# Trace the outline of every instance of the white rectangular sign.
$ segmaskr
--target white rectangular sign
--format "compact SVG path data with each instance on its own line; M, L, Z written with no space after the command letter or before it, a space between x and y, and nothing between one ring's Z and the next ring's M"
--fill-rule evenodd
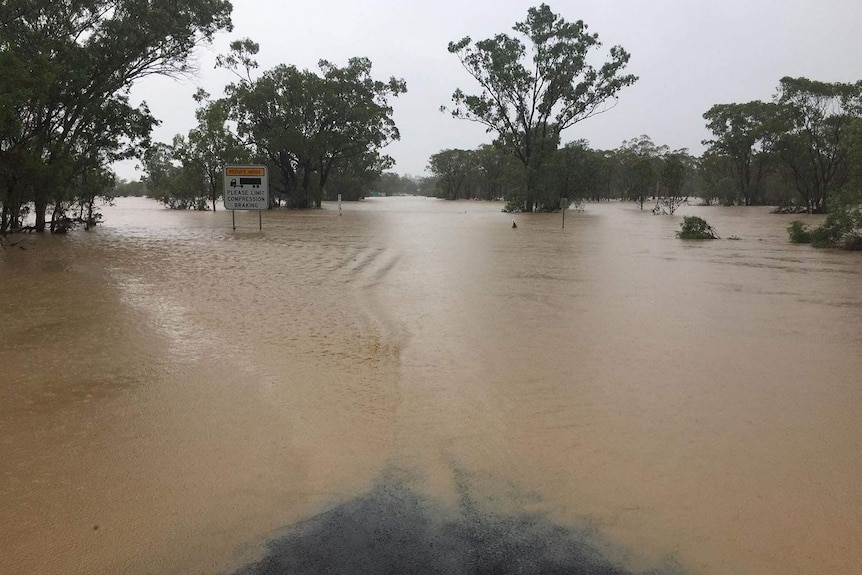
M226 210L266 210L268 206L268 174L266 166L253 165L245 166L225 166L224 171L224 204Z

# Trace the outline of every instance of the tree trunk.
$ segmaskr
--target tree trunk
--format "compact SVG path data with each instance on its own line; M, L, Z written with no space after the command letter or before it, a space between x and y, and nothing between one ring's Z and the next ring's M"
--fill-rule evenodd
M34 201L35 221L35 231L38 233L45 233L46 222L47 200L45 195L41 190L37 190Z

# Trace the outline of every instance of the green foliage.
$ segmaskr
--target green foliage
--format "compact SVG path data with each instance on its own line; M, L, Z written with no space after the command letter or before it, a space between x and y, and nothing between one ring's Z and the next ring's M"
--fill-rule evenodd
M823 224L811 231L811 246L818 248L825 248L842 247L845 238L853 232L854 228L854 222L849 213L841 211L828 214Z
M744 205L752 205L761 203L766 176L774 169L776 163L773 151L777 137L783 130L783 120L782 109L778 104L754 101L741 104L716 104L702 116L707 120L707 127L715 136L713 140L707 140L702 143L709 146L708 152L717 156L723 156L729 159L736 188L736 197L733 203ZM727 197L721 203L730 204Z
M521 165L509 154L496 145L483 145L474 150L464 150L450 149L440 151L429 158L428 170L434 183L435 189L432 195L447 199L485 199L490 200L516 197L518 191L523 189L524 172Z
M610 48L610 59L598 69L588 63L588 53L601 45L597 34L588 33L583 21L569 22L551 10L547 4L528 9L526 21L516 23L513 29L520 37L501 34L475 43L468 37L448 45L449 52L456 55L465 69L481 86L480 94L470 95L458 88L453 94L452 117L478 122L497 134L499 145L514 154L525 168L527 180L525 189L514 201L520 204L520 210L532 211L535 202L534 187L539 167L559 142L561 132L576 123L608 109L615 102L619 91L637 80L636 76L622 74L630 56L620 45Z
M657 194L660 177L664 163L664 157L669 153L668 146L657 146L648 135L644 134L630 140L623 141L622 145L613 152L616 165L617 196L638 202L642 210L646 198Z
M374 152L363 156L357 156L346 158L337 165L331 172L327 180L324 196L324 200L335 200L340 193L344 201L353 201L360 200L366 196L369 191L380 178L384 170L392 167L391 159L387 156L380 156Z
M523 172L512 155L497 145L482 145L475 151L474 162L476 173L474 177L475 188L471 197L489 200L502 199L511 194L511 190L520 189Z
M449 200L466 199L471 197L468 181L475 172L474 152L465 150L449 149L433 154L429 161L428 169L437 180L436 184L438 192L438 197Z
M812 239L812 235L809 226L798 220L794 220L787 228L787 230L789 237L791 243L811 243Z
M537 203L549 211L558 211L561 198L568 198L572 201L581 200L593 196L601 185L605 164L603 154L591 149L586 140L578 140L567 144L553 153L543 167L537 191Z
M417 179L407 176L402 176L393 172L384 172L371 184L371 194L385 197L396 196L420 195L420 183Z
M779 136L777 146L779 154L794 185L810 213L821 213L825 211L831 197L837 195L850 180L852 165L851 159L858 153L862 120L862 80L854 84L820 82L802 78L785 77L781 79L776 101L783 109L789 128Z
M121 179L117 179L112 194L115 197L143 197L147 195L146 182L138 180L139 181L128 181Z
M143 180L146 186L148 196L156 199L171 209L186 209L207 210L208 191L205 185L204 170L202 164L188 164L181 166L177 165L175 149L171 146L161 143L156 143L146 150L143 156L143 164L147 175Z
M791 243L808 243L817 248L842 248L848 250L862 250L862 197L862 193L857 192L840 196L832 205L832 210L827 216L823 224L811 230L798 221L792 222L788 229Z
M90 0L86 2L53 2L45 0L6 0L0 4L0 64L3 70L0 80L0 193L3 213L2 226L13 225L23 200L33 204L37 232L45 229L47 207L52 203L54 218L60 218L75 201L80 180L103 171L112 161L136 156L148 143L149 134L157 122L145 105L131 106L129 92L135 81L150 75L183 75L190 71L189 57L197 44L210 41L217 31L230 28L231 3L226 0L175 0L171 2L142 2L135 0Z
M714 228L707 223L704 219L694 216L685 216L680 226L680 230L676 232L677 237L683 239L718 239L718 235Z
M180 170L187 172L184 177L193 183L196 176L202 179L200 183L206 190L214 212L216 209L216 203L223 192L223 167L227 165L248 163L252 160L248 150L226 126L228 119L226 100L211 101L202 89L195 94L195 100L202 104L196 112L197 126L188 132L187 137L175 136L172 147L174 158L180 162Z
M662 207L668 214L673 215L677 208L683 204L687 199L683 192L683 187L688 176L690 159L686 151L681 150L667 155L664 159L664 163L661 173L661 178L662 194L658 201L658 205Z
M365 170L377 175L391 163L391 159L378 153L383 147L400 136L393 120L390 99L407 91L404 81L393 77L386 82L374 80L371 75L371 62L366 58L351 58L344 68L323 60L319 62L320 73L298 69L294 66L280 65L263 73L259 79L244 78L226 88L230 119L236 120L239 137L254 144L255 151L279 172L284 194L292 207L320 207L329 177L340 169L344 170L342 183L361 174ZM245 66L247 74L255 65L251 57L258 47L250 41L232 43L233 55L219 59L222 64L235 70L240 65Z

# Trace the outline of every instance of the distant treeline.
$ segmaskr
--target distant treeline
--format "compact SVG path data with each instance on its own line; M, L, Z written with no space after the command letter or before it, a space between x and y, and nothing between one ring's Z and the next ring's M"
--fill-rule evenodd
M582 21L568 21L545 4L528 9L526 18L507 32L476 42L468 37L448 44L477 91L454 89L448 114L484 125L494 142L472 150L444 149L428 158L429 177L394 175L394 161L382 151L401 136L394 122L392 101L408 89L402 78L375 79L368 58L351 58L342 66L322 59L314 71L283 63L259 72L255 58L259 48L251 39L235 40L216 63L236 77L217 98L198 90L195 127L168 143L151 141L152 128L159 123L144 103L133 108L128 94L136 81L152 75L180 76L189 74L192 49L231 27L231 4L226 0L177 0L157 5L129 0L54 2L46 0L4 0L0 10L0 234L13 230L62 231L80 221L89 226L99 221L96 200L119 195L148 195L176 209L215 209L222 194L224 165L252 163L268 166L271 205L298 208L319 207L325 199L357 200L369 195L422 194L448 198L504 199L510 211L550 211L559 209L561 198L602 200L616 198L644 203L652 197L670 213L683 197L698 196L708 203L747 205L774 204L812 213L847 212L862 201L862 83L825 83L802 78L782 78L772 102L716 104L703 115L712 137L701 157L654 143L648 136L635 137L613 150L595 150L584 140L564 142L562 134L577 123L611 109L622 91L639 79L625 71L630 55L620 46L611 46L598 68L585 56L602 45ZM110 168L116 161L138 158L145 174L138 182L118 181Z
M522 163L501 144L481 146L474 150L445 149L431 157L427 168L436 179L436 195L441 198L506 199L514 210L521 206L528 176L532 178L534 206L540 210L556 210L561 198L598 200L619 199L642 202L649 197L697 196L708 204L735 205L777 205L792 211L819 213L854 202L862 203L862 81L854 84L816 82L803 78L782 78L774 101L715 105L703 115L713 138L702 143L708 147L701 157L653 143L646 134L625 142L615 150L595 150L583 139L560 146L546 145L541 158L533 161L532 172L524 171Z

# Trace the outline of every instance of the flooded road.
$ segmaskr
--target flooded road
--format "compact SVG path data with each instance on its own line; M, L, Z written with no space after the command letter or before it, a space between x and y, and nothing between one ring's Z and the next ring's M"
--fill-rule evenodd
M515 215L517 230L497 204L382 197L311 212L266 212L259 233L256 213L238 213L235 233L228 213L173 213L146 199L120 199L97 230L26 241L27 248L0 251L0 572L53 574L118 573L217 574L389 572L440 573L567 573L858 574L862 563L862 256L788 244L784 227L795 217L773 215L763 208L682 208L681 215L703 215L729 241L687 242L673 238L682 216L656 217L629 204L589 205L585 213L569 213L562 231L559 215Z

